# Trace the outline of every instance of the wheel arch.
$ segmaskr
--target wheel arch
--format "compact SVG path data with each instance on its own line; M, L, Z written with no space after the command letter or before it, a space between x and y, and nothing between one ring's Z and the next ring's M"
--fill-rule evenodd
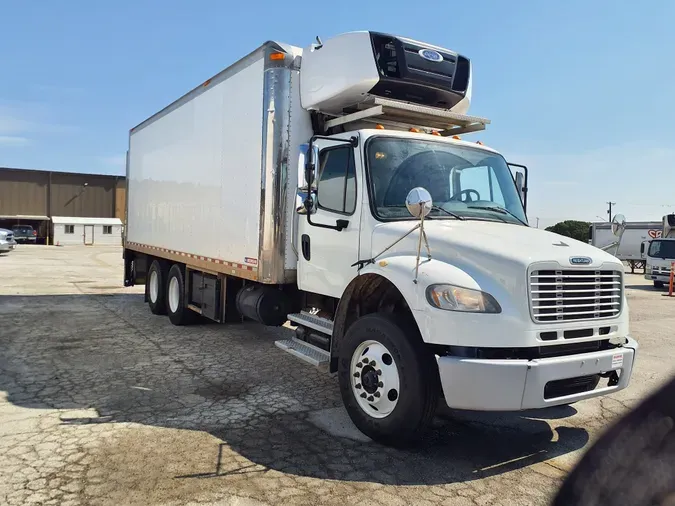
M395 314L399 317L407 319L419 329L412 308L416 306L410 293L407 298L398 287L395 279L385 273L379 268L372 268L363 271L349 283L340 299L334 319L331 346L331 356L330 371L334 373L337 369L337 362L341 340L353 322L364 315L379 312ZM412 285L412 277L410 281Z

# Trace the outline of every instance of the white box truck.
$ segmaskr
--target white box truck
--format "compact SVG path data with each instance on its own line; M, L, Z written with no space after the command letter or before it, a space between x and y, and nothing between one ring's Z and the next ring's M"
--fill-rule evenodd
M633 273L636 268L643 268L645 265L645 258L643 253L644 245L654 238L660 237L662 229L662 223L657 221L647 222L649 221L635 222L627 221L625 225L625 230L622 236L617 250L610 249L609 251L622 261L628 263ZM591 244L596 247L604 249L616 242L616 237L612 230L612 224L609 222L595 222L591 224L590 234Z
M662 217L661 229L654 239L643 245L642 250L646 257L645 278L653 281L655 288L662 288L669 283L672 264L675 260L675 214L670 214Z
M621 261L595 247L528 226L526 217L527 167L510 164L497 151L459 135L484 129L489 120L467 115L472 87L470 59L448 49L402 37L365 31L343 34L303 49L269 41L130 131L127 170L128 195L124 284L145 284L150 311L167 315L176 326L190 323L196 314L224 323L251 319L267 325L295 324L294 337L276 343L279 349L338 375L343 402L354 424L369 437L386 444L404 444L419 436L434 414L440 396L450 408L473 410L521 410L566 404L620 390L628 386L638 345L629 335L629 320Z

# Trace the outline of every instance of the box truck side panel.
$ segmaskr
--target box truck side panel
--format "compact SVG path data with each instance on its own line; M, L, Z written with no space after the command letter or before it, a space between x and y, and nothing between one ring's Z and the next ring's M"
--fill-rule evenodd
M186 96L186 100L140 125L130 136L128 215L128 241L135 243L241 264L257 265L260 221L264 59L261 51L258 59L250 59L223 80L214 79L199 92Z

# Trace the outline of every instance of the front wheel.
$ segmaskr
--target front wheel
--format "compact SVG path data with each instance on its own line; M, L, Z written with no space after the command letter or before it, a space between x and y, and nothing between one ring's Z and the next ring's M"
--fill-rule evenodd
M405 325L389 315L376 313L359 318L348 330L340 344L338 374L342 399L350 417L358 429L375 441L392 446L403 446L419 438L434 416L439 394L437 369L433 357L425 348L415 327Z

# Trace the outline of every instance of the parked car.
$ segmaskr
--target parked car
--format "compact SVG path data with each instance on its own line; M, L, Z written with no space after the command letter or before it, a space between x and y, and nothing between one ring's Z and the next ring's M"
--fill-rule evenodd
M14 239L19 243L31 243L35 244L37 240L37 231L33 229L32 225L16 225L11 228L14 234Z
M0 253L5 253L10 251L14 249L17 243L14 238L14 234L12 230L4 229L0 229Z

